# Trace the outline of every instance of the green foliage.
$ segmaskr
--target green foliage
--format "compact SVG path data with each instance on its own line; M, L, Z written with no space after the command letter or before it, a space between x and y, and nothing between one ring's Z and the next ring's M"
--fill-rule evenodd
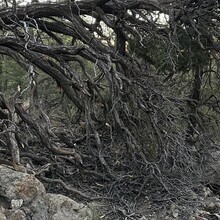
M161 72L184 72L189 71L198 67L202 65L207 66L210 60L210 51L204 49L212 46L210 40L203 36L199 36L194 30L189 29L187 30L181 27L179 27L176 32L175 35L171 33L164 33L164 36L158 35L146 35L141 43L137 38L129 40L129 52L134 54L138 57L141 58L152 65Z
M0 88L1 92L3 92L7 91L8 93L12 93L16 90L18 85L21 87L24 86L27 82L28 77L27 72L12 59L8 57L1 57L0 62L0 70L1 68L0 75L1 75L0 80Z
M210 51L204 49L204 48L208 48L212 46L212 42L206 37L204 36L200 36L195 33L195 31L190 29L187 31L181 28L179 28L177 34L177 38L179 45L177 64L178 69L181 70L185 71L191 69L196 69L200 66L206 66L209 64L210 60Z

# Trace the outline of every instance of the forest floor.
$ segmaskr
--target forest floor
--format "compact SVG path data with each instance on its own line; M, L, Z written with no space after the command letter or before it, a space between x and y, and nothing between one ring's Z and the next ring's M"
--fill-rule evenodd
M197 189L198 191L197 193L193 192L190 193L188 201L180 198L180 199L176 201L166 200L159 200L155 201L151 200L147 197L140 202L131 204L129 204L130 210L127 208L123 209L122 207L118 208L115 206L108 203L95 202L90 204L96 210L94 215L94 219L115 220L153 220L220 220L220 199L218 193L214 190L212 191L209 187L201 185L201 189Z

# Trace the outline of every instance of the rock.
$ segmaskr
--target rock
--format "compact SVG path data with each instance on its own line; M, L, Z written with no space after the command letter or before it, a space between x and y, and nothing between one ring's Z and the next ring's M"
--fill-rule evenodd
M172 202L170 209L170 213L171 211L170 215L172 212L172 216L175 218L177 218L179 214L179 210L177 208L176 210L176 205L173 203Z
M81 219L84 220L92 219L92 214L90 210L83 204L82 203L78 203L65 196L61 195L51 194L48 193L47 196L47 200L49 216L48 215L49 219L58 220L62 219L69 220Z
M175 210L176 206L173 202L170 207L171 211Z
M37 196L46 193L45 189L42 183L32 175L20 172L17 172L9 168L4 166L0 166L0 195L5 197L6 199L10 201L13 199L17 200L18 199L22 199L25 205L29 203Z
M173 217L176 218L178 217L179 213L179 212L176 208L173 212Z
M48 216L48 205L46 201L46 197L47 195L46 193L41 195L40 195L34 199L30 205L26 207L30 210L29 211L33 217L32 216L32 220L39 220L37 219L45 220L49 219Z
M215 208L219 208L220 206L220 202L219 198L215 197L207 197L207 199L206 197L202 203L205 208L209 211L211 211L215 209Z
M18 200L12 199L11 202L11 208L14 209L19 209L23 204L23 200L21 199L16 199Z
M203 187L203 192L205 197L211 196L213 193L209 187Z
M3 207L0 207L0 219L3 220L7 220L6 215L5 217L4 211L5 211Z
M17 172L10 168L2 165L0 165L0 220L25 220L29 219L36 220L58 220L62 219L69 220L92 220L92 213L90 209L85 205L83 203L79 203L63 195L46 193L46 191L43 185L35 176L25 173Z
M216 207L214 202L210 202L206 204L206 208L209 210L212 210L216 208L214 207Z
M23 213L25 212L19 209L18 209L14 211L13 211L10 216L9 215L7 219L10 220L27 220L26 215L27 214Z

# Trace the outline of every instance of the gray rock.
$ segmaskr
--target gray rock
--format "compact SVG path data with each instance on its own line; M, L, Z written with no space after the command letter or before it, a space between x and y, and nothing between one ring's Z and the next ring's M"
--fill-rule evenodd
M92 220L92 213L90 209L82 203L79 203L65 196L61 195L47 193L42 183L32 175L25 173L17 172L10 168L5 166L0 166L0 220L24 220L28 219L37 220L59 220L63 219L68 220Z
M31 213L32 219L33 220L49 220L48 213L48 205L46 201L46 197L47 193L43 194L39 196L38 196L27 206Z
M17 199L19 200L12 199L11 202L11 208L14 209L19 209L23 204L23 200L21 199Z
M27 220L26 215L27 214L23 213L25 212L19 209L16 210L15 209L7 219L10 220Z
M46 193L45 189L42 183L32 175L26 174L28 173L17 172L9 168L4 166L0 166L0 195L5 197L6 199L10 201L13 199L18 200L18 199L22 199L24 203L24 204L28 204L30 202L37 196Z
M0 207L0 219L3 220L7 220L7 219L4 212L6 210L2 207Z
M92 214L90 210L83 204L82 203L78 203L75 201L65 196L61 195L53 194L49 194L48 192L47 196L48 212L50 213L49 218L49 219L58 220L62 219L69 220L79 220L87 220L92 219Z
M210 211L216 209L214 208L219 208L220 206L220 202L219 198L212 196L214 197L208 197L204 198L203 202L202 203L202 204L206 209Z

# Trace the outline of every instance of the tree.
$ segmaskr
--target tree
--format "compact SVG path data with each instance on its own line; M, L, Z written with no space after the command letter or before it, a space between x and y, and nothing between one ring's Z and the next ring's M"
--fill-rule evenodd
M44 181L50 181L62 172L79 172L100 194L104 194L114 185L111 197L120 200L122 195L140 197L149 183L157 183L169 192L173 185L169 177L177 176L177 180L190 173L196 174L201 155L200 149L209 146L215 137L208 139L209 127L205 127L206 122L204 107L212 112L208 120L215 114L217 118L218 94L212 92L206 100L202 100L203 92L209 86L203 81L208 78L215 81L211 86L217 87L218 71L215 64L219 50L218 41L219 14L217 1L197 1L191 0L179 1L169 0L157 1L83 0L79 1L33 3L23 6L15 2L6 4L0 11L0 26L2 34L0 40L0 53L13 59L27 71L29 82L26 88L18 89L12 97L7 97L7 94L1 94L2 143L5 148L10 144L15 167L20 165L18 147L24 147L22 154L31 158L33 165L53 162L46 177L40 176ZM45 82L53 83L53 92L45 96ZM108 183L110 188L97 187L93 180ZM74 192L88 199L93 198L75 190ZM65 186L64 182L53 180ZM174 171L167 175L169 169ZM41 157L49 154L49 158ZM129 191L123 192L128 187ZM45 78L44 74L51 78Z

